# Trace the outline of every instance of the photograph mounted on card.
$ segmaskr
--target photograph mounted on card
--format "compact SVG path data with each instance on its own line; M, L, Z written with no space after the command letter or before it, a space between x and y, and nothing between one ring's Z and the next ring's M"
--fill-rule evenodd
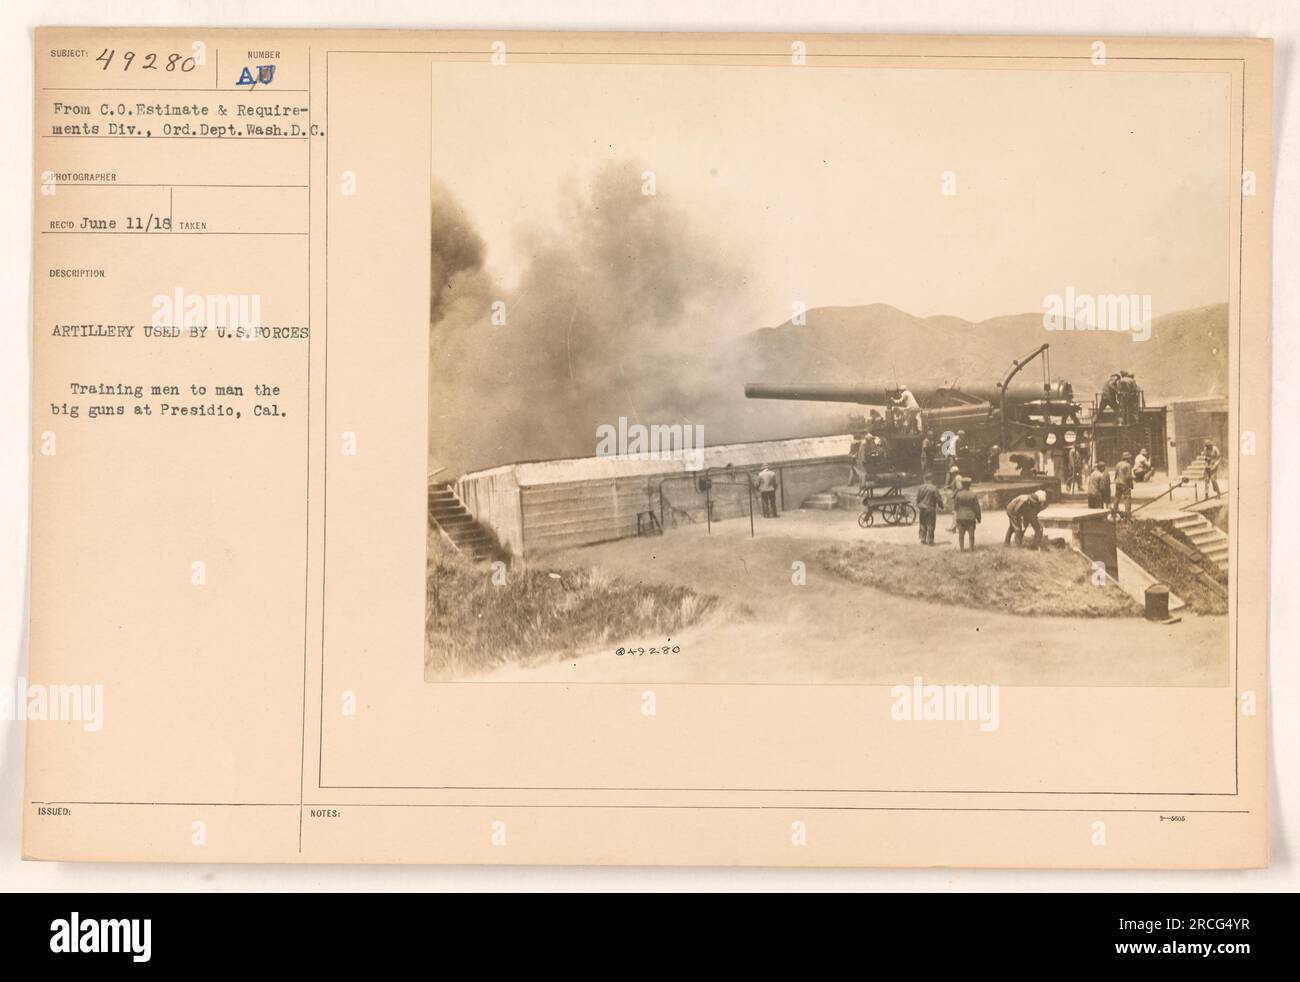
M28 858L91 861L1236 868L1267 864L1267 685L1272 44L1268 40L55 29L37 34L30 670L6 702L28 728L23 850Z

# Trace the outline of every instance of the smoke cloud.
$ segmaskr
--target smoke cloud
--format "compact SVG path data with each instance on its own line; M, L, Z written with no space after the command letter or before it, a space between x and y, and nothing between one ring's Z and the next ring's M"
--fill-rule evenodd
M559 190L559 219L554 227L521 229L519 242L529 261L515 288L503 292L488 271L485 245L469 219L443 188L433 194L433 297L431 313L429 467L447 467L444 477L509 462L595 454L596 428L626 416L630 423L704 424L706 440L713 445L777 434L756 422L768 412L743 399L743 382L754 367L738 337L753 326L745 304L745 264L721 236L694 227L689 212L664 194L642 194L642 167L631 161L604 166L585 186L574 183Z

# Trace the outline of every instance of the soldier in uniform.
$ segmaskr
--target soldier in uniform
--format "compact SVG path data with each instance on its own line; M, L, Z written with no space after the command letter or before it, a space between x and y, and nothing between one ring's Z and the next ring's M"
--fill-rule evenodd
M1098 413L1098 417L1108 408L1117 415L1119 414L1119 389L1120 375L1116 373L1111 373L1103 387Z
M1132 373L1126 370L1121 370L1119 374L1118 387L1118 397L1122 422L1126 426L1136 422L1137 414L1138 392L1136 380Z
M1115 494L1112 509L1113 514L1117 517L1122 503L1124 504L1126 517L1131 517L1132 505L1133 469L1131 454L1124 452L1115 468L1114 477L1114 484Z
M1009 524L1004 541L1004 545L1010 545L1014 537L1017 546L1023 546L1025 532L1027 527L1032 527L1036 533L1031 548L1040 548L1043 536L1043 530L1038 518L1039 513L1046 507L1047 493L1041 489L1031 493L1018 496L1009 503L1006 509Z
M1206 440L1204 447L1205 467L1205 488L1207 498L1212 485L1215 498L1221 495L1221 491L1217 479L1217 474L1221 461L1221 453L1211 440Z
M919 428L920 406L907 385L901 385L897 397L893 399L893 406L902 412L904 427L909 431Z
M1110 478L1106 471L1104 461L1098 460L1087 482L1088 508L1097 509L1109 507L1111 491Z
M1149 479L1154 469L1150 459L1150 453L1148 449L1142 448L1135 459L1133 466L1133 477L1135 481L1143 482Z
M988 451L986 464L989 476L996 476L1000 468L1000 463L1001 449L997 444L993 444Z
M867 467L866 462L869 451L868 438L865 435L862 439L858 440L851 465L850 478L850 484L861 487L865 486L867 479Z
M960 470L958 466L958 453L959 435L947 429L941 436L941 450L943 455L946 472L950 475ZM949 477L945 487L951 486L951 477Z
M975 532L977 524L983 519L978 495L971 488L972 480L964 477L961 481L961 489L954 498L954 506L960 551L965 551L965 543L968 535L972 552L975 548Z
M758 486L762 515L766 518L775 518L779 517L776 500L777 482L776 472L771 469L765 461L758 472Z
M919 515L919 542L924 545L934 545L934 540L937 511L944 505L940 490L932 482L933 475L927 472L924 476L924 482L916 491L916 505Z
M1072 492L1082 490L1084 478L1083 472L1084 458L1078 444L1071 446L1067 458L1067 491Z

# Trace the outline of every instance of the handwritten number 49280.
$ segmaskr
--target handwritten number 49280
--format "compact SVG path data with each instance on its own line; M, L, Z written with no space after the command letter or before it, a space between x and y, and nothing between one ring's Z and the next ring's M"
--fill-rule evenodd
M179 53L172 53L166 56L166 61L159 65L160 54L150 52L140 55L140 62L136 67L142 70L156 70L161 69L170 72L179 71L186 73L194 70L197 63L193 56L182 57ZM105 48L95 60L102 64L102 70L107 71L117 56L116 50ZM133 51L126 51L121 54L122 70L127 71L136 63L137 53Z

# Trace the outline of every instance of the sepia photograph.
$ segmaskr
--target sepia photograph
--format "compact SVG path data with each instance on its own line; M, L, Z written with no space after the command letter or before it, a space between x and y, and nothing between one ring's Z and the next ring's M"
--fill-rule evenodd
M1247 179L1230 162L1229 76L1175 71L1102 71L1086 64L1013 70L622 64L493 64L435 63L433 83L426 681L919 684L1223 687L1229 683L1228 601L1232 554L1230 404L1232 209Z

